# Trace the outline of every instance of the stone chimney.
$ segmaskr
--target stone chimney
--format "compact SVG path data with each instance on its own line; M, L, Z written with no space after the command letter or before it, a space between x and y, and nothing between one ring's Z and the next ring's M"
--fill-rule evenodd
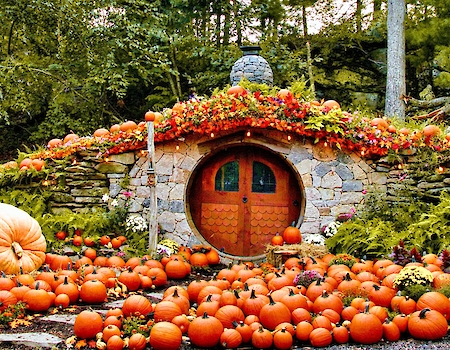
M273 85L273 73L271 68L267 61L257 53L262 49L258 46L240 46L244 56L237 60L233 66L230 75L231 86L238 85L239 81L243 78L256 83L264 83L270 86Z

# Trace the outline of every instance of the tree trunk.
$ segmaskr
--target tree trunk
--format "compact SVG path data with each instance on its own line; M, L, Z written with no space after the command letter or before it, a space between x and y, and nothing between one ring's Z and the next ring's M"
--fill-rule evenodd
M242 45L242 35L241 16L240 6L238 2L239 1L233 1L233 17L235 22L237 39L237 45L240 46Z
M405 0L388 0L388 7L387 30L387 74L386 87L385 114L388 118L396 116L404 121L405 118L405 105L400 96L406 96L405 58L405 29L404 25L405 13Z
M362 6L363 8L362 0L357 0L356 3L356 11L355 15L356 21L356 31L357 33L361 32L362 26Z

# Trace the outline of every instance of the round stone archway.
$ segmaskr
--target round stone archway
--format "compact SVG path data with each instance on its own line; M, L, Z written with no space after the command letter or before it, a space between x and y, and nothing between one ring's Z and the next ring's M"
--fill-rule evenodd
M240 259L259 261L265 258L264 252L266 246L277 232L281 233L293 221L299 228L303 220L306 203L306 198L302 180L295 167L284 157L282 153L272 149L271 145L252 140L233 142L214 147L198 162L191 174L186 189L186 215L195 235L201 243L212 246L224 256L233 260Z

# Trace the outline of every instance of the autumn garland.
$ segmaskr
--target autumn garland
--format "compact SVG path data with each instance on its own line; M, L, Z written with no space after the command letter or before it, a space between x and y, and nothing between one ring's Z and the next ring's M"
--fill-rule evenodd
M331 110L320 105L308 102L300 102L290 94L284 100L273 96L263 96L260 92L250 93L246 92L238 96L221 93L208 99L194 99L178 103L172 108L164 112L164 120L155 124L155 143L172 140L191 134L220 136L220 132L248 128L277 130L290 135L297 135L314 139L314 142L323 142L332 147L357 152L366 158L384 156L390 151L408 150L419 147L430 147L436 151L449 150L448 141L435 137L423 137L419 131L408 134L393 132L373 126L370 119L336 109ZM147 144L147 124L142 122L132 131L110 133L101 137L84 137L60 147L46 150L32 156L32 158L53 159L61 159L83 150L97 150L99 159L110 155L123 153L129 151L145 149Z

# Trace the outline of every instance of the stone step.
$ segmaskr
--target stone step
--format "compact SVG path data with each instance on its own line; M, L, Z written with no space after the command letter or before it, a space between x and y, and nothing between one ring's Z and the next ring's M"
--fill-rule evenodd
M0 343L7 343L13 345L23 345L35 348L41 347L42 348L51 348L63 343L65 340L51 334L47 333L41 333L38 332L34 333L30 333L0 334Z
M12 333L10 334L6 333L0 334L0 344L5 343L11 344L11 348L15 345L23 345L35 348L41 347L42 348L51 348L64 343L66 339L62 339L49 333L42 332L25 332L21 333ZM68 324L71 328L75 322L76 314L56 314L47 315L33 321L34 322L59 322ZM109 302L102 305L102 309L96 309L97 312L104 315L108 309L115 308L122 308L124 300L117 300L115 301ZM156 292L147 293L148 296L162 301L163 293Z

